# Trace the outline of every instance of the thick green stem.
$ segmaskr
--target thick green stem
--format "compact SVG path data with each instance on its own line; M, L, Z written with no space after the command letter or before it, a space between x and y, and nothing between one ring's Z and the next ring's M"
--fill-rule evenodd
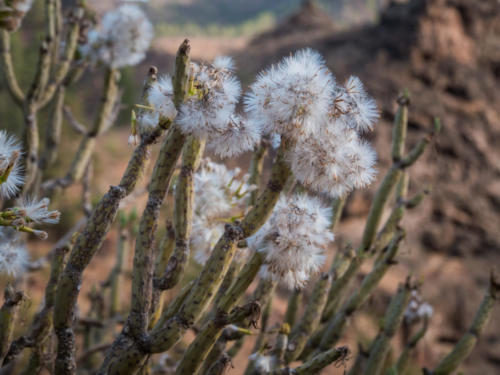
M381 373L388 353L390 348L390 341L400 326L403 320L404 313L411 295L411 287L408 280L405 285L400 286L397 293L392 299L390 304L384 317L383 327L371 346L369 357L364 374L369 375L377 375Z
M18 311L20 305L24 298L24 294L20 291L16 291L9 285L5 288L4 303L0 310L0 363L2 363L8 352L11 343Z
M248 180L248 185L254 185L255 189L251 191L249 198L249 205L252 206L256 203L259 193L260 184L262 171L263 167L264 159L267 149L265 145L262 142L254 153L253 153L251 161L249 170L250 176Z
M1 69L3 73L7 86L7 88L14 102L20 106L22 106L25 98L22 90L20 87L13 67L11 51L11 44L10 33L4 30L0 30L0 47Z
M39 169L45 170L55 162L58 155L63 121L63 111L65 95L65 89L62 85L57 91L52 112L45 131L45 147L39 165Z
M494 307L500 295L500 285L492 274L490 281L490 284L488 289L469 329L459 341L451 352L446 357L442 359L431 374L436 375L446 375L451 373L456 370L459 366L470 354L474 348L480 336L490 317Z
M180 281L189 258L189 243L192 227L194 196L193 177L194 173L198 167L205 145L205 141L198 140L192 135L184 146L181 171L178 178L175 190L174 221L175 239L175 245L173 253L168 262L163 275L158 279L155 280L155 286L161 290L171 289Z
M293 328L289 338L289 342L285 356L285 360L287 364L295 360L301 353L311 333L315 331L320 322L323 309L326 303L330 284L332 279L330 275L326 274L323 274L316 284L312 293L300 322Z
M302 290L300 289L295 289L291 294L288 300L287 309L285 313L284 322L289 324L291 328L292 327L294 326L299 307L301 305L302 301Z
M75 339L72 326L74 318L76 302L79 294L83 272L101 245L113 222L119 207L120 202L124 197L132 192L143 171L149 152L150 147L162 133L162 129L158 128L156 132L149 137L141 140L141 144L135 149L120 182L120 186L111 186L108 192L96 206L83 231L78 237L70 255L69 261L64 270L57 289L54 319L54 326L58 340L58 353L56 361L56 374L74 374L76 370L75 355Z
M343 307L329 322L323 334L319 347L315 351L313 355L329 349L339 340L347 322L348 318L352 316L367 300L379 282L393 263L394 258L396 255L401 241L404 237L402 233L397 233L394 237L386 251L385 255L380 261L375 264L373 269L364 279L359 289L354 292Z

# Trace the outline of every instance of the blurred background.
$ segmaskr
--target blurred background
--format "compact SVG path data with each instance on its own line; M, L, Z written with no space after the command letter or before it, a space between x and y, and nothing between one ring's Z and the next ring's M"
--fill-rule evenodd
M95 200L120 179L131 151L126 145L129 132L130 109L139 99L142 82L150 65L158 66L160 73L171 73L176 50L184 38L190 39L192 60L210 60L219 55L233 55L244 88L250 83L257 72L298 48L309 47L319 50L338 80L342 81L352 74L359 76L377 102L382 118L370 136L379 154L379 177L383 175L389 163L388 149L397 96L406 88L410 94L409 140L411 144L430 128L434 115L441 118L444 128L435 145L413 169L411 192L432 186L432 192L418 209L408 213L405 222L408 233L399 265L384 278L380 288L348 329L346 342L354 349L357 341L366 341L376 334L379 320L390 297L409 272L423 283L422 294L435 308L430 330L418 352L420 365L431 365L452 347L466 329L480 300L492 267L500 263L500 2L496 0L412 0L408 1L344 0L305 1L297 0L153 0L141 4L155 25L155 41L144 63L122 71L123 109L115 127L100 139L94 162L94 174L91 191ZM20 31L14 34L13 58L23 88L30 81L36 61L43 13L43 3L36 0ZM479 345L465 364L466 374L500 374L500 319L492 319ZM67 94L67 100L77 118L84 124L90 122L97 106L103 79L103 69L95 68ZM337 236L335 247L351 242L357 243L374 189L368 189L351 194ZM115 229L108 237L102 249L87 271L80 303L82 309L88 308L87 293L108 275L101 270L111 268L114 262L117 234ZM62 221L49 237L56 240L81 217L79 186L73 186L58 197L54 205L62 210ZM0 126L21 135L21 113L15 110L5 89L5 82L0 81ZM34 300L32 306L37 307L37 292L43 292L46 275L30 274L27 289ZM279 290L271 324L280 321L286 307L286 290ZM78 135L69 127L65 127L63 148L71 149L78 143ZM52 247L50 241L31 243L34 258L43 255ZM89 3L99 14L119 4L111 1L93 0ZM61 158L49 173L58 176L67 169L68 160ZM250 354L243 349L228 374L241 374L237 361L242 361ZM244 156L228 163L247 169L249 157ZM331 366L324 374L341 374L344 369ZM46 114L42 113L40 123L43 128ZM138 213L144 203L139 198Z

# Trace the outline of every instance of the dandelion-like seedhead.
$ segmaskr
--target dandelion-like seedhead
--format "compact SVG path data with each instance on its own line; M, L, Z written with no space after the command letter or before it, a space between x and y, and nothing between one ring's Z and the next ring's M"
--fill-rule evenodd
M404 314L404 319L407 324L411 324L420 320L425 319L430 319L433 314L433 308L428 302L424 301L418 290L412 290L410 300Z
M264 124L267 133L276 133L290 137L297 138L304 134L318 134L319 127L323 118L327 117L330 105L333 101L333 90L334 80L333 76L327 68L320 54L310 49L306 49L297 52L295 55L284 58L277 66L272 66L259 75L256 82L251 85L251 91L245 98L246 111L250 117L258 119Z
M252 149L260 141L262 130L262 123L255 119L249 119L235 114L235 110L241 94L241 85L233 73L234 66L231 57L217 57L212 64L191 64L190 75L192 83L189 96L181 108L177 122L184 133L208 140L206 145L221 157L230 157Z
M301 183L314 191L336 197L343 195L353 189L363 187L372 182L375 174L374 166L376 158L375 152L367 142L361 140L358 133L372 128L378 114L374 100L368 96L360 80L356 77L350 77L344 86L337 84L333 76L318 53L310 49L305 49L285 58L277 65L271 67L259 75L257 80L251 87L251 91L245 98L245 107L248 117L262 123L264 131L277 143L283 136L291 141L288 156L292 172Z
M81 47L82 54L90 59L93 63L101 62L113 68L119 68L131 65L135 65L143 60L153 38L153 27L141 9L134 5L123 5L116 9L108 12L103 17L99 28L95 29L89 31L87 44Z
M148 89L147 100L148 102L160 116L164 118L169 120L173 120L177 115L177 111L173 102L173 91L172 80L170 76L166 75L161 77L151 85L152 86Z
M7 228L0 228L0 274L5 274L13 277L17 277L23 274L26 270L29 260L29 256L25 247L21 245L18 237L17 232L11 231Z
M19 205L13 208L12 211L21 219L26 223L32 222L38 224L55 224L59 222L60 216L60 212L56 210L52 210L52 211L48 209L50 202L49 198L43 198L39 200L35 198L23 198Z
M247 183L248 176L238 177L240 173L240 169L230 170L224 165L212 162L209 158L202 160L202 165L198 171L194 174L194 189L195 193L194 214L192 233L190 240L191 247L195 253L194 259L201 264L207 260L213 247L224 231L225 222L232 217L238 217L242 215L244 210L247 193L255 188ZM244 253L239 251L240 254Z
M253 353L249 356L249 360L252 361L254 367L258 372L259 373L268 373L272 370L274 361L272 356L270 356L259 353L255 352L257 353Z
M361 140L354 129L341 127L341 123L326 123L322 137L312 136L304 137L298 140L287 156L294 175L303 185L312 190L321 193L325 193L333 197L339 197L356 188L361 188L368 185L374 180L375 172L376 153L366 141Z
M289 288L299 288L303 287L311 275L319 271L325 260L324 254L326 247L334 238L333 234L329 230L331 218L331 209L323 205L319 199L305 195L296 195L292 197L281 196L268 221L252 236L248 238L248 244L250 249L263 252L265 256L264 264L261 269L261 277L285 282Z
M18 192L24 181L21 163L20 164L21 148L15 137L8 135L6 131L1 130L0 133L0 198L4 199L8 199L14 196Z

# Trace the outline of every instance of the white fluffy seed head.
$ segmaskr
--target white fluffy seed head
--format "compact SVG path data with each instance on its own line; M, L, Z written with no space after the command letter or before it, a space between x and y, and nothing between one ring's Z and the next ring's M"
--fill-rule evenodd
M335 92L335 98L332 106L330 110L332 116L344 122L346 126L350 127L358 131L362 131L371 130L379 117L379 113L375 101L367 94L361 81L358 77L352 76L345 82L345 87L337 86Z
M252 149L260 140L262 129L262 122L246 119L235 114L235 109L241 94L241 85L232 72L234 66L230 57L217 57L212 64L191 64L190 71L190 76L193 83L190 91L190 95L182 106L176 122L185 134L192 134L197 137L208 141L208 147L221 157L231 157Z
M123 5L118 8L108 12L104 15L99 29L91 30L88 34L88 43L82 49L82 53L94 62L102 62L113 68L119 68L131 65L135 65L143 60L153 38L153 26L140 8L134 5Z
M172 80L170 76L166 75L161 77L155 82L151 86L148 91L147 100L154 110L158 112L160 116L164 118L169 120L173 120L177 114L177 111L173 102L173 91Z
M8 233L6 228L2 228L0 231L0 274L5 274L12 277L19 277L25 272L29 261L29 256L24 246L20 245L16 234Z
M252 191L253 187L247 184L248 176L239 177L240 169L230 170L224 165L212 162L207 158L202 161L200 169L194 174L194 189L195 193L193 226L190 241L191 247L194 252L194 259L202 265L209 257L212 249L216 242L224 232L224 225L227 219L243 215L248 192ZM238 251L238 255L244 255L244 252Z
M207 145L209 149L222 158L224 158L236 156L244 152L253 150L260 141L262 132L262 125L252 119L247 119L237 115L232 115L229 119L226 128L216 133L211 133Z
M367 142L361 140L355 130L344 126L339 121L330 120L323 127L322 136L308 136L299 139L287 155L294 176L305 186L314 191L327 194L333 197L339 197L354 189L363 187L373 182L376 172L374 167L376 160L376 153Z
M18 206L14 208L14 212L17 212L27 223L32 222L39 224L55 224L59 222L60 218L60 212L56 210L52 210L52 211L48 209L50 202L49 198L43 198L39 200L33 197L31 198L26 197L22 199L22 200Z
M7 134L8 133L0 129L0 198L4 199L8 199L12 197L17 193L24 182L24 179L22 171L22 166L20 162L21 152L21 147L15 138Z
M304 134L317 134L321 119L328 116L330 105L333 100L334 78L326 66L320 54L310 49L303 49L289 57L285 57L277 66L273 66L260 74L256 82L251 85L251 91L245 98L245 107L249 117L255 117L265 124L267 133L277 133L292 138L297 138Z
M404 314L405 323L410 324L426 319L430 319L433 314L433 308L428 302L424 301L418 290L413 290L411 294L410 300Z
M262 277L284 282L290 288L302 288L309 279L311 275L319 271L325 260L325 252L327 245L335 238L329 230L331 219L331 209L321 203L319 199L304 195L296 195L292 197L281 196L268 221L252 236L247 241L250 249L263 252L266 256L261 271Z

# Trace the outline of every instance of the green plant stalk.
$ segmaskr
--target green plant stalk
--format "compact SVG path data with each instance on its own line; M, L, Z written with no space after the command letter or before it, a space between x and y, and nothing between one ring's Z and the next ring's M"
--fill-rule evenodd
M42 154L39 165L39 170L45 170L55 162L59 151L63 120L63 111L65 95L65 90L64 86L60 86L56 94L50 118L48 122L46 132L44 153Z
M394 367L390 368L386 373L386 375L391 375L391 369L395 369L397 374L405 374L408 368L409 363L410 355L418 343L424 336L427 330L428 326L428 319L425 317L422 328L412 336L400 355Z
M65 185L69 185L75 182L80 181L94 151L97 138L109 124L112 119L112 114L119 96L119 90L118 85L120 73L116 70L110 68L106 73L105 85L101 102L101 106L93 126L81 141L77 151L65 178Z
M284 358L288 344L288 336L290 333L290 326L285 322L280 328L276 341L275 345L271 351L270 354L272 358L272 370L279 368L284 365L285 362Z
M48 283L45 290L45 301L42 310L36 314L30 329L29 337L34 341L34 348L31 354L28 366L24 370L24 374L34 374L40 371L46 359L41 357L41 353L49 346L53 327L53 314L56 290L59 279L62 272L68 255L72 246L71 242L67 244L55 249L51 265L51 271Z
M295 360L301 353L310 335L315 331L319 324L321 319L321 315L327 301L328 293L332 278L329 274L323 274L316 283L309 301L301 319L296 326L294 326L289 338L289 342L285 356L285 362L288 364Z
M333 201L332 208L332 217L330 226L330 230L333 232L339 224L345 204L347 200L347 195L344 196L335 198Z
M205 142L194 137L190 136L185 145L183 151L181 171L178 177L174 195L174 217L175 245L173 253L169 260L162 276L154 282L156 288L163 290L171 289L180 281L189 258L190 249L189 242L191 235L193 214L194 196L193 175L198 167L204 150Z
M330 272L332 276L332 283L328 293L327 302L323 310L321 321L324 322L329 320L336 312L341 301L342 292L346 286L345 282L349 280L349 278L343 278L344 275L349 268L350 263L356 258L352 250L345 250L347 251L337 253L332 264Z
M394 120L395 124L392 131L392 138L393 140L391 150L391 154L393 162L399 161L403 155L405 143L406 143L408 117L409 97L407 93L405 93L398 98L397 102L399 106Z
M141 143L136 147L118 186L112 186L96 206L83 231L78 237L70 255L69 261L64 270L57 289L54 319L54 326L58 340L58 352L55 364L56 374L74 374L76 370L75 355L75 339L72 326L74 311L80 288L83 272L92 258L100 247L114 220L121 200L133 191L143 171L149 152L150 147L163 132L163 128L158 127L156 131L148 137L141 139Z
M276 157L266 189L261 194L256 204L247 214L238 228L242 233L229 239L236 242L230 245L236 245L238 240L249 236L256 232L267 219L271 213L287 180L291 173L285 159L286 148L290 146L287 141L283 141ZM213 321L208 321L200 333L188 348L177 369L177 374L196 374L201 364L219 337L223 328L215 325ZM255 252L242 270L239 276L228 291L217 307L217 311L227 313L238 301L255 277L263 261L263 255ZM206 282L202 281L206 269L204 269L186 302L187 308L181 308L182 320L188 323L194 321L210 300L211 289L209 284L212 278L218 280L221 275L208 277ZM224 240L225 235L216 246L208 262L207 267L213 257L221 257L219 250L222 246L227 245ZM164 344L160 347L165 350L168 346ZM223 277L228 269L222 269ZM169 348L174 342L167 341ZM215 285L218 288L220 282Z
M257 187L252 191L250 193L248 205L251 206L255 205L259 194L259 190L264 160L267 150L266 146L262 142L252 155L252 157L249 170L250 176L248 180L248 184Z
M296 289L292 291L292 292L288 300L287 309L285 313L284 322L289 324L290 328L294 326L299 307L302 302L302 289Z
M8 91L10 95L16 104L22 107L24 102L25 96L18 82L13 66L11 51L11 42L10 33L5 30L0 30L0 49L1 67Z
M38 358L42 348L48 345L48 340L52 331L53 313L55 298L56 288L68 254L72 246L71 242L54 249L52 259L50 276L45 291L44 303L43 307L35 316L31 324L27 335L20 337L12 342L7 355L4 360L3 365L6 365L14 360L27 346L34 347L31 357L35 357L32 364L41 363L40 359Z
M291 370L294 375L308 375L317 374L325 367L329 365L334 362L345 359L350 351L345 347L340 347L327 350L315 356L306 362L292 370L285 368L273 371L270 375L289 375Z
M169 133L160 150L150 183L148 200L139 224L139 233L136 239L133 269L131 309L128 320L128 325L133 335L138 338L144 335L149 323L149 313L151 306L154 272L154 244L156 229L158 224L159 212L170 183L176 163L179 157L184 143L185 137L176 125L170 128Z
M397 293L392 299L390 304L384 317L384 321L382 330L377 336L371 346L369 357L364 374L369 375L377 375L382 373L383 367L388 353L390 349L390 342L393 337L399 328L403 320L405 310L409 301L411 293L411 287L408 280L405 284L400 286Z
M491 315L493 309L500 295L500 285L492 274L488 289L485 295L470 327L467 333L465 333L450 353L440 361L434 370L430 374L437 375L444 375L449 374L456 370L459 366L470 354L474 348L479 338Z
M158 248L157 253L155 269L155 278L160 278L167 265L174 248L175 240L175 234L173 226L170 220L166 220L166 232L163 237ZM151 329L155 326L162 314L163 310L163 302L164 296L163 291L156 288L154 288L153 292L150 316L149 329Z
M222 354L219 358L204 374L207 375L223 375L225 374L227 369L231 364L231 358L228 354L222 353Z
M64 52L60 59L57 67L54 67L54 73L47 85L43 93L39 99L39 108L44 108L52 99L57 90L64 82L68 77L78 44L78 40L80 33L80 19L82 18L84 11L80 6L76 6L72 11L71 17L69 17L70 23L68 32L66 36ZM59 44L56 40L60 38L57 32L54 45L54 51L56 51ZM56 12L61 12L57 8L60 8L60 2L57 1L56 6ZM60 15L58 15L56 21L58 24L60 21ZM56 25L56 28L61 27Z
M110 295L109 316L112 317L116 316L121 310L120 306L121 296L121 287L123 284L123 276L125 260L127 259L129 251L129 246L128 242L129 238L127 229L123 228L120 231L118 241L116 262L110 276Z
M20 304L25 298L24 294L20 291L15 291L12 286L8 285L5 290L4 299L4 303L0 309L0 363L2 363L9 350L13 335L15 323Z
M342 308L329 322L325 330L318 348L317 348L312 356L329 349L338 341L344 329L348 318L365 303L379 282L392 264L399 248L400 243L404 236L401 232L395 235L387 249L383 258L375 264L372 270L363 280L360 288L353 293Z

